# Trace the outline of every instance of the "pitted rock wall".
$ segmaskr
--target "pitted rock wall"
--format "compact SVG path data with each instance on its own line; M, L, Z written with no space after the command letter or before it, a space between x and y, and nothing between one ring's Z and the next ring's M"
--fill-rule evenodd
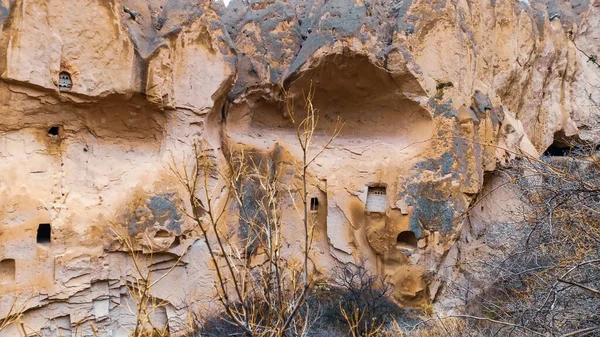
M315 90L314 103L321 117L317 141L333 131L337 116L346 122L341 134L310 170L311 196L319 198L313 269L323 278L334 264L365 259L374 272L389 275L395 286L394 297L402 306L434 302L456 252L455 242L472 198L482 189L485 174L521 152L537 154L553 143L555 135L587 139L596 127L599 77L598 67L585 56L599 53L600 5L597 1L389 1L347 0L233 1L226 7L218 1L92 0L75 4L61 0L41 1L11 0L0 3L0 100L0 260L7 261L0 270L0 317L4 317L13 300L27 309L22 319L27 332L93 335L92 325L104 336L126 336L135 324L133 299L127 289L138 272L117 239L122 234L132 238L147 267L157 277L185 252L183 260L151 291L154 297L168 302L153 319L174 333L186 330L189 311L206 315L213 304L212 276L205 246L193 224L183 215L185 193L170 168L184 164L194 141L204 142L213 161L223 166L223 152L242 148L286 167L291 184L300 150L294 138L295 132L283 108L282 86L299 102L310 87ZM364 212L370 187L385 188L386 212ZM286 212L286 241L292 245L300 242L297 213ZM50 244L36 242L39 224L52 225ZM58 75L68 71L74 84L69 91L58 90ZM20 328L13 324L1 336L18 336ZM416 241L402 241L408 231Z

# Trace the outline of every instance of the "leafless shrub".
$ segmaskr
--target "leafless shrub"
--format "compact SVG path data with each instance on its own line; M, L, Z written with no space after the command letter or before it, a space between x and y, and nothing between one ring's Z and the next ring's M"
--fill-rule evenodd
M493 335L514 335L573 336L600 332L600 162L594 144L570 144L570 150L565 151L559 156L545 156L540 159L524 157L514 163L513 167L502 171L524 205L512 214L516 222L509 225L519 234L513 242L508 242L488 261L482 261L493 283L471 301L465 310L470 314L465 316L466 320L483 319L496 324Z
M5 318L0 319L0 332L5 329L12 324L19 324L20 320L22 316L26 310L30 301L35 297L31 294L26 295L22 294L14 295L14 298L4 317Z
M185 212L194 222L208 248L211 264L216 276L216 298L223 312L222 316L215 316L236 327L244 336L304 336L310 325L311 309L305 302L312 282L309 262L315 218L308 212L308 171L310 166L326 149L339 133L341 124L336 127L332 135L319 145L314 135L317 127L319 116L312 104L313 90L305 96L304 115L296 114L294 102L286 92L286 113L296 127L296 138L302 152L302 160L296 165L300 179L299 186L292 185L286 186L280 180L281 171L278 166L254 153L238 149L225 149L226 168L220 167L207 155L207 148L201 143L195 143L191 167L172 165L172 171L187 192L191 212ZM281 202L285 198L295 206L302 220L302 245L300 254L292 248L288 251L284 245ZM227 329L212 321L199 331ZM232 217L232 209L237 217L238 229L233 231L227 219Z
M136 325L130 337L166 337L171 336L167 327L158 327L154 325L152 318L153 314L160 308L165 306L168 302L156 298L152 296L151 291L154 286L170 274L174 268L178 266L185 254L183 254L162 274L155 279L153 277L153 270L151 267L153 259L151 254L146 257L134 248L134 243L130 237L124 234L120 234L114 229L111 230L121 244L133 263L135 270L132 279L128 281L129 296L135 301L135 308L126 307L136 318ZM92 325L92 331L97 334L95 327Z
M320 303L320 316L316 326L325 326L331 331L335 330L351 336L379 336L386 325L394 321L396 317L402 314L402 310L390 298L391 286L386 281L385 277L371 273L364 265L364 260L356 264L346 264L336 267L332 272L332 278L330 283L316 290L310 300Z

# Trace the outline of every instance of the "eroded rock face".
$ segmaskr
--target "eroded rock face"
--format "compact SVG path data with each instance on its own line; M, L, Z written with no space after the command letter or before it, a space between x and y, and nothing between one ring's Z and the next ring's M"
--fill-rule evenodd
M206 248L193 224L183 215L185 192L169 168L189 157L194 140L208 144L208 155L221 166L224 151L244 149L285 167L292 183L300 151L292 124L285 112L280 86L300 101L310 87L321 119L316 139L325 139L333 130L338 116L346 123L337 139L310 169L311 197L319 199L314 256L315 271L325 278L333 265L365 259L374 272L390 275L396 300L404 306L434 301L456 255L455 241L472 198L481 190L485 174L522 151L533 155L552 144L555 133L586 138L596 122L598 71L583 53L598 54L600 21L597 2L513 1L387 1L347 0L234 1L227 7L216 1L91 1L75 6L62 0L14 1L0 3L0 94L3 104L0 114L0 318L15 298L30 308L23 317L27 329L50 335L79 331L92 336L91 323L104 336L127 336L135 323L127 287L137 272L116 235L128 235L156 276L186 252L176 268L152 290L152 296L169 303L156 313L155 321L175 332L184 330L188 311L203 312L211 305L212 279ZM286 241L292 245L300 239L294 228L301 218L288 211ZM59 89L60 74L70 76L71 86ZM0 336L18 336L17 326L10 326ZM51 231L40 238L40 225L50 225Z

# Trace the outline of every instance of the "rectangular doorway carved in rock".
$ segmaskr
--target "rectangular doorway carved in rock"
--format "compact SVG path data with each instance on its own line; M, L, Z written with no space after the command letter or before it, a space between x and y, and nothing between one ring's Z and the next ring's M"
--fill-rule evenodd
M385 213L387 206L386 187L382 186L369 186L368 189L366 205L365 212Z
M61 71L59 75L59 82L58 80L59 91L67 91L71 90L72 86L72 79L70 73L69 73L65 71Z
M315 212L318 211L319 203L319 201L317 197L312 197L310 200L310 210L311 212Z
M38 244L50 244L51 240L51 225L46 223L47 224L39 224L37 232L37 235L36 240Z
M2 259L4 260L0 260L0 284L14 283L15 279L16 269L15 259Z

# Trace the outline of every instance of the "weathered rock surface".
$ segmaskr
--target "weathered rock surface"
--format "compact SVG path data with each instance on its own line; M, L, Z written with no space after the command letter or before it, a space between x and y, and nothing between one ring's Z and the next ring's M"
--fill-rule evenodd
M341 134L312 168L313 196L319 198L315 269L325 276L333 264L366 259L374 271L389 275L395 286L395 299L407 306L433 301L456 256L455 242L472 198L483 188L484 174L522 151L535 155L549 146L557 135L587 139L596 126L600 79L597 66L585 56L600 53L600 4L596 1L490 1L266 0L221 2L149 0L88 0L75 4L64 0L0 1L0 159L0 319L15 298L29 309L22 318L27 332L41 331L47 336L74 333L92 336L91 322L102 336L127 336L135 322L126 286L136 274L131 260L117 243L115 231L124 230L138 245L156 276L186 251L184 259L151 291L154 297L170 303L156 312L156 321L175 333L185 328L189 311L205 312L213 292L205 245L178 207L183 192L168 166L190 154L193 141L205 141L218 161L224 149L241 147L272 157L281 149L292 163L299 154L293 127L282 111L281 85L299 100L310 87L315 89L314 103L322 116L318 137L331 133L338 115L346 122ZM374 187L384 190L383 210L369 212L364 209ZM51 243L36 243L40 223L51 225ZM300 240L292 227L300 218L289 211L287 242ZM60 74L69 75L72 85L59 90ZM18 336L20 327L10 326L0 336Z

